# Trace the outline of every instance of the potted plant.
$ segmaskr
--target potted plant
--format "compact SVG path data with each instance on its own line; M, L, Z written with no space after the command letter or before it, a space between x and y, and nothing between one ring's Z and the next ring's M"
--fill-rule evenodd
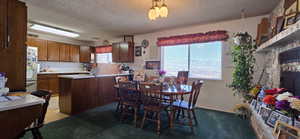
M246 32L244 33L237 33L233 38L235 43L236 44L231 47L231 51L232 61L234 66L234 70L232 74L232 81L229 87L233 89L235 95L241 96L244 100L248 101L252 98L250 94L249 93L253 86L252 82L253 76L253 70L255 62L254 51L255 53L256 47L253 42L252 37Z

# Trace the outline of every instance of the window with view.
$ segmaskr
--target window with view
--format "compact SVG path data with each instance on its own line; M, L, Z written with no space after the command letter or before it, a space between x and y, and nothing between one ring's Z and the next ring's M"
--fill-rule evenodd
M112 53L99 53L101 54L96 54L96 59L97 63L112 63Z
M222 42L218 41L218 42L201 43L182 45L178 45L172 46L162 47L162 68L167 72L167 76L177 76L178 71L189 71L189 77L192 78L215 79L222 79Z

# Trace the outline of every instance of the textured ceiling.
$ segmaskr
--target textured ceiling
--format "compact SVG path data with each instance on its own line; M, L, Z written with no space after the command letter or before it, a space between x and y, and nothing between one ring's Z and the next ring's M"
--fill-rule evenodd
M151 6L151 0L22 0L27 3L29 20L46 24L78 32L82 35L78 39L89 40L94 37L98 37L101 39L110 39L110 38L126 34L139 34L157 31L159 30L179 27L188 25L210 23L220 21L240 18L241 10L245 8L246 16L255 16L269 13L277 4L280 0L165 0L169 8L169 14L168 18L151 21L147 18L147 14L148 10Z

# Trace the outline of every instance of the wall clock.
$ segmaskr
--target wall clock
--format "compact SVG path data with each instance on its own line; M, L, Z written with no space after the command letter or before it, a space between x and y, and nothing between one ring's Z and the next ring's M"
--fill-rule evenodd
M142 47L147 48L149 45L149 41L145 39L146 40L141 41L143 42L141 43Z

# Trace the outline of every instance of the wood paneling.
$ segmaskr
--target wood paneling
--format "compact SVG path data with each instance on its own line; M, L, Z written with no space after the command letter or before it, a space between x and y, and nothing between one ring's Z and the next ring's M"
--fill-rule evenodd
M76 114L87 110L95 107L100 106L114 102L116 99L116 91L114 88L114 76L110 76L108 77L91 78L87 79L70 79L60 78L60 88L59 93L60 111L64 113L71 114Z
M90 47L82 46L80 48L80 62L85 63L90 63L91 59L91 51Z
M59 61L60 59L60 55L59 51L61 46L62 46L62 43L60 43L52 41L47 41L48 57L48 61Z
M40 39L36 38L28 37L27 40L27 46L37 47L38 49L38 60L41 61L47 61L48 58L47 53L47 41L45 40Z
M80 49L79 46L78 46L72 45L74 46L70 46L70 60L73 62L79 62L79 59L80 55L79 57L80 53Z
M7 16L1 16L0 18L7 18L7 25L4 30L7 30L7 35L1 35L2 39L1 40L1 44L8 43L7 48L1 47L0 52L0 72L5 72L7 77L8 77L8 81L7 85L11 91L24 91L26 85L25 80L26 82L26 48L25 46L27 30L27 8L25 3L13 0L9 0L7 5L3 6L8 6L8 11ZM1 6L2 8L4 3L5 5L6 0L4 1L1 0ZM3 26L3 22L0 28L3 30ZM9 42L6 40L9 35ZM0 15L4 13L1 11ZM1 8L0 10L4 10Z

